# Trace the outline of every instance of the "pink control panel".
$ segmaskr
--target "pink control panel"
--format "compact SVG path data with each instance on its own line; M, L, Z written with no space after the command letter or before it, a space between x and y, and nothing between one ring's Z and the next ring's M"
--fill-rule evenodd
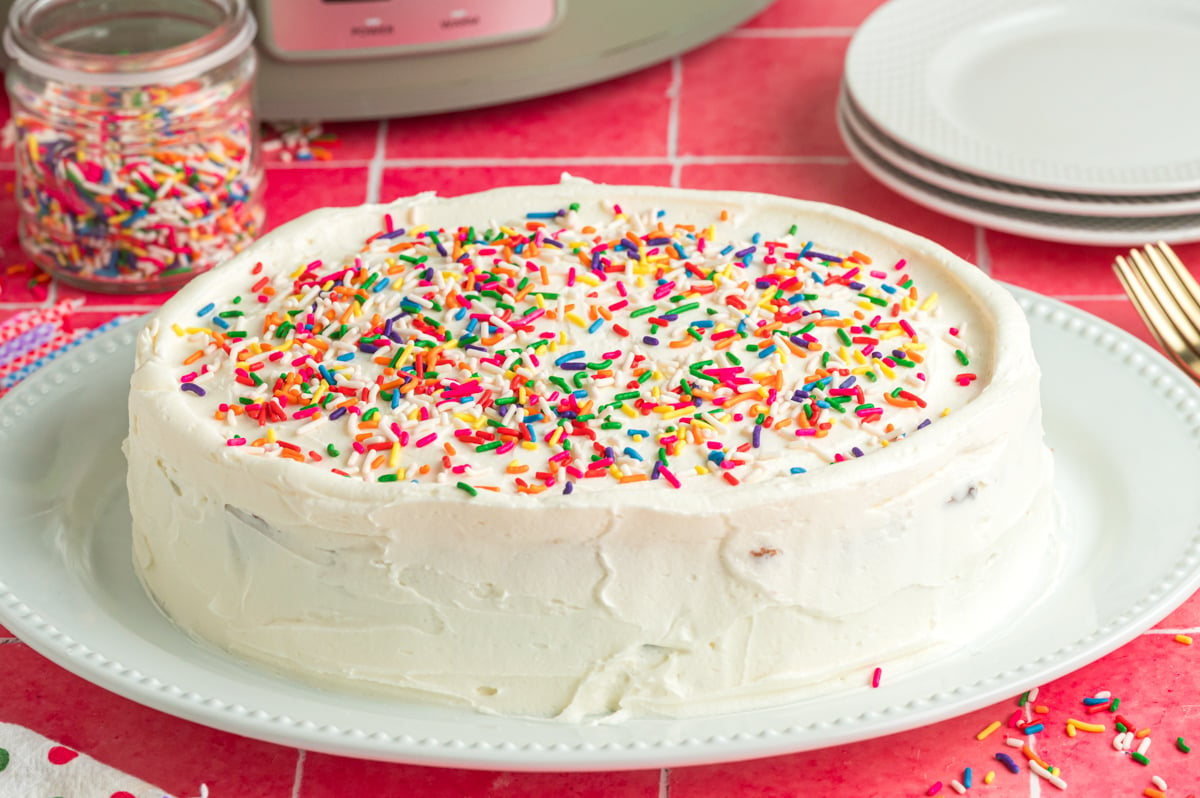
M258 0L257 11L263 35L259 39L276 57L292 60L362 57L437 50L479 45L538 35L550 29L560 17L564 0Z

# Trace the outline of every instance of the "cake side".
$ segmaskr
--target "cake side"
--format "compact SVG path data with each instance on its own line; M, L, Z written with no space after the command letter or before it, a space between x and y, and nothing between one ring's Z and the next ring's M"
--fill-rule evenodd
M568 184L562 187L504 190L453 200L424 197L371 208L321 212L286 226L218 271L191 284L160 312L140 341L128 446L138 574L179 625L236 653L332 682L411 691L500 711L573 716L609 711L686 713L780 699L867 665L959 638L1003 615L993 590L1023 591L1021 561L1043 550L1050 519L1050 461L1041 439L1036 371L1023 318L1010 297L968 265L928 242L840 209L764 196ZM565 431L609 432L578 420L588 399L608 404L608 423L630 418L614 397L636 389L635 419L620 426L627 447L596 446L587 434L550 480L516 482L511 463L563 454L545 433L472 441L479 418L514 425L505 404L448 415L437 458L420 463L416 428L402 447L400 434L431 419L398 415L385 462L392 473L434 462L443 479L381 481L359 458L357 473L279 455L279 439L312 453L341 449L363 433L361 410L315 428L345 436L319 449L298 432L316 414L269 425L277 440L254 440L245 416L217 422L214 402L239 402L237 368L263 351L187 379L186 358L213 345L213 332L191 332L203 307L244 291L256 264L278 293L295 288L297 267L356 253L386 225L448 229L497 219L525 228L527 211L567 232L608 241L639 237L622 262L627 292L650 291L648 308L718 272L712 259L725 258L730 290L682 297L635 318L664 316L652 343L632 344L581 329L557 297L555 339L533 350L548 363L582 348L584 364L641 356L659 367L636 388L592 378L573 410L528 399L551 397L550 382L515 394L524 418L557 412ZM814 312L814 275L843 275L855 268L934 285L940 297L923 316L917 295L909 331L885 328L917 360L879 349L873 315L840 327L797 332ZM706 255L692 245L647 274L659 219L718 230ZM504 257L501 262L566 285L568 267L594 280L597 298L617 271L584 270L584 258ZM899 392L884 400L890 433L868 427L884 417L852 390L868 368L882 382L886 370L860 351L885 351ZM438 376L434 398L461 401L463 386L487 384L487 369ZM447 295L427 266L399 295L420 299ZM462 489L489 467L511 490ZM648 438L672 465L651 470L637 445ZM861 305L889 309L888 291L863 285ZM710 326L672 325L693 300ZM753 336L784 314L789 336ZM276 326L253 336L264 342L292 340ZM654 347L686 338L696 343L652 357ZM654 413L675 424L635 434ZM396 352L429 331L400 335L393 324ZM838 382L812 385L819 360ZM495 363L510 384L522 366ZM685 408L682 395L719 383ZM462 271L449 250L438 268ZM800 274L782 304L779 285ZM682 280L655 301L677 270ZM857 407L844 421L838 403ZM513 442L503 461L491 452Z

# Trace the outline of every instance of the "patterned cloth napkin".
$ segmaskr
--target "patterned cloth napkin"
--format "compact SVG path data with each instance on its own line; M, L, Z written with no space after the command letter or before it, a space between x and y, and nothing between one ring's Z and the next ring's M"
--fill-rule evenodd
M72 312L83 304L81 299L61 301L52 307L23 312L0 324L0 396L41 366L96 335L121 323L126 317L117 318L94 329L74 330L69 320Z
M0 798L171 798L164 791L101 763L85 755L18 725L0 722Z
M0 798L171 798L164 791L21 726L0 722ZM119 318L93 329L77 330L71 326L71 314L82 304L82 300L65 300L51 307L24 312L0 323L0 396L41 366L123 320Z

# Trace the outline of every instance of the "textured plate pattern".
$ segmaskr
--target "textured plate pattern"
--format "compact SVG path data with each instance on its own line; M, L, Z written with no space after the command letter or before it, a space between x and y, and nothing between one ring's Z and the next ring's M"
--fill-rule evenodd
M894 0L881 6L858 30L846 55L845 80L864 115L892 138L927 157L988 178L1052 190L1108 194L1166 194L1200 190L1200 155L1191 144L1200 134L1200 114L1175 112L1184 104L1188 77L1200 64L1200 9L1189 0ZM1137 119L1161 117L1165 124L1147 125Z
M1190 483L1200 468L1200 389L1185 380L1162 357L1124 332L1072 308L1014 288L1031 321L1044 379L1046 426L1059 468L1059 487L1071 526L1063 535L1064 556L1048 594L1035 605L1014 612L1010 626L932 666L889 680L877 691L858 686L817 699L760 711L676 721L641 721L615 725L572 726L320 691L241 665L188 639L168 623L145 598L129 564L128 512L119 447L136 324L126 325L75 350L31 377L0 403L0 501L6 521L0 533L0 620L46 656L97 684L164 711L237 733L320 751L415 763L531 770L611 769L716 762L815 748L908 729L977 708L1077 668L1126 642L1161 618L1200 586L1200 500ZM1110 404L1093 398L1120 395L1124 417L1137 419L1138 434L1119 438L1098 433L1112 428ZM1157 536L1152 547L1132 532L1134 525ZM77 413L86 392L90 413Z
M1137 246L1149 241L1188 242L1200 239L1200 214L1169 216L1098 216L1043 212L991 202L956 193L925 182L889 163L858 136L843 110L838 108L838 124L844 143L856 161L870 174L889 188L919 204L963 221L997 230L1053 242L1101 246Z
M891 139L863 116L848 93L844 89L838 101L844 121L866 148L887 163L914 178L939 188L971 198L1030 211L1071 215L1138 218L1200 213L1200 192L1169 195L1148 195L1116 196L1050 191L990 179L968 172L957 170L922 155Z

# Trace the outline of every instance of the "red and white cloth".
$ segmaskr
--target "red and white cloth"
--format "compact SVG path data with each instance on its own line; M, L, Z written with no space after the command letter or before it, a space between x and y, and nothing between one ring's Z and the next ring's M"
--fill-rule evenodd
M21 726L0 722L0 798L120 798L172 798L166 792Z
M126 317L119 317L94 329L74 329L71 323L71 314L84 303L82 299L62 300L53 306L24 312L0 323L0 397L38 368L86 340L124 321Z

